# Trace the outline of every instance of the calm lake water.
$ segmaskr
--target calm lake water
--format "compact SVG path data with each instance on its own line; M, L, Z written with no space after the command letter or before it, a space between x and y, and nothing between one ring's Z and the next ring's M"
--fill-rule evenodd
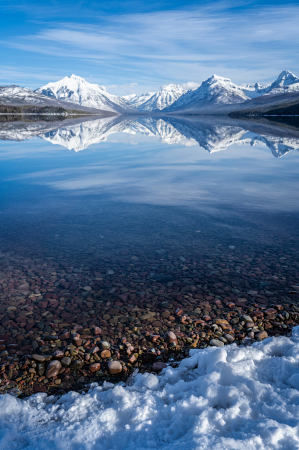
M0 212L0 235L1 253L12 258L38 258L46 264L51 260L68 267L105 273L110 269L126 280L127 273L134 271L136 280L141 283L136 292L145 292L141 282L160 273L172 278L173 274L205 284L210 276L212 284L206 289L211 290L215 283L227 283L227 266L234 260L234 283L241 283L238 273L245 256L259 275L251 275L232 297L244 296L249 288L256 289L261 280L270 285L269 277L285 279L287 286L296 283L299 239L298 222L299 210L298 163L299 133L288 127L278 128L274 123L240 122L232 119L202 118L182 118L120 117L103 119L69 120L59 123L2 123L0 129L0 175L1 189ZM196 268L184 267L184 261L191 262L193 257L195 266L205 260L205 271L201 273ZM14 263L13 268L22 270L22 260ZM108 283L108 289L121 293L118 288ZM173 257L180 258L181 265L172 263ZM2 267L10 263L4 258Z
M0 178L1 182L0 223L1 249L20 252L39 253L45 256L68 255L83 261L92 261L105 253L113 262L114 254L122 249L137 253L180 246L184 254L205 248L233 245L237 248L249 244L257 249L268 244L283 249L290 243L298 242L298 220L299 204L298 181L298 160L299 136L277 136L271 124L273 135L259 133L242 127L234 120L199 120L158 119L141 117L137 118L89 120L71 125L67 123L42 125L34 123L2 125L0 147Z

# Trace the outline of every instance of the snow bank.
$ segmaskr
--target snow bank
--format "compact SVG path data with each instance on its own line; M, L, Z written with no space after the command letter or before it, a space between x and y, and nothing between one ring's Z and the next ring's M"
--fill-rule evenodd
M133 386L114 385L107 383L102 387L94 385L86 396L72 392L57 400L44 394L37 394L24 401L5 395L0 398L0 449L48 449L79 450L83 449L106 450L166 449L177 450L208 449L218 450L229 449L247 450L274 449L299 449L299 326L294 331L292 338L283 337L272 338L244 349L235 345L191 351L191 357L182 361L178 369L168 368L158 377L152 374L137 375Z

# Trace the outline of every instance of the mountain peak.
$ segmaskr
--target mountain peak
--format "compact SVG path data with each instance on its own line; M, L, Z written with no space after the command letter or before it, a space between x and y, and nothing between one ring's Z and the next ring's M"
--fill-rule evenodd
M291 72L287 70L281 72L275 81L267 88L266 93L267 94L271 94L271 95L280 93L285 92L291 92L298 91L299 78L296 76Z
M75 80L84 80L85 82L84 78L80 77L77 75L75 75L74 73L69 77Z
M167 85L161 86L163 87L159 90L162 91L172 91L178 89L182 89L180 85L176 84L172 84L172 83Z
M281 72L277 79L274 83L279 83L283 85L287 85L292 84L295 82L298 82L299 80L293 73L287 70Z
M216 81L217 82L226 82L231 83L231 80L229 78L225 78L217 75L215 74L214 73L211 77L206 80L207 83Z
M87 81L83 78L74 74L73 73L70 77L66 77L74 80L76 80L85 82Z

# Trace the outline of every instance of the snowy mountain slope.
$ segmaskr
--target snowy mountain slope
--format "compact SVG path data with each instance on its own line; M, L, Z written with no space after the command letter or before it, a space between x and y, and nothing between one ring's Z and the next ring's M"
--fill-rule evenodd
M230 79L224 78L214 75L202 83L200 87L192 91L188 91L184 94L170 106L164 109L164 112L185 111L194 108L201 108L207 106L213 106L238 103L242 103L249 99L249 98L240 87L232 83Z
M259 83L255 83L254 85L250 84L244 86L240 86L241 90L242 89L246 96L252 99L264 94L266 91L268 87L263 85Z
M75 104L70 102L66 103L63 101L52 98L35 91L31 91L30 89L13 85L11 86L0 86L0 104L5 105L15 106L19 106L32 105L42 107L46 106L61 107L65 109L71 109L84 112L82 111L98 114L105 111L101 111L86 107Z
M299 78L289 71L285 71L281 72L277 78L272 84L268 86L264 86L258 83L251 85L240 86L246 95L252 99L262 95L272 95L284 93L293 92L299 91Z
M270 95L276 94L292 92L296 92L299 91L299 78L289 71L283 71L278 77L266 90L265 94L272 94Z
M107 92L105 87L96 84L92 84L80 77L72 74L71 77L64 77L61 81L49 83L48 84L36 90L35 92L54 98L62 100L66 102L70 102L91 108L99 109L119 113L136 113L136 110L131 103L122 97L110 94Z
M187 92L187 91L180 86L173 84L169 84L161 89L142 104L138 106L138 111L149 112L159 111L163 110L171 105Z
M148 93L137 96L136 94L132 94L125 96L122 97L131 103L132 105L137 108L141 105L146 102L154 95L155 95L155 92L148 92Z

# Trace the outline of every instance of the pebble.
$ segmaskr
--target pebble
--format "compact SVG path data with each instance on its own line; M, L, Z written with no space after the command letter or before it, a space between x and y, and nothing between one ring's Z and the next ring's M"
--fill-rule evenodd
M109 361L108 364L108 370L111 375L114 375L120 373L122 371L122 367L120 363L117 361Z
M224 334L224 336L227 341L234 342L234 340L235 340L233 336L229 334Z
M64 357L61 359L61 363L62 365L67 367L70 366L70 365L72 361L70 357Z
M103 350L100 355L101 355L101 358L109 358L111 357L111 353L110 351L106 349L107 350Z
M110 343L106 341L102 341L101 344L102 348L105 349L109 349L110 347Z
M166 364L162 362L155 362L153 365L153 369L155 372L159 372L163 370L165 368L167 368L167 364Z
M62 367L61 362L57 360L54 360L50 362L46 370L46 377L49 378L57 376L59 372Z
M94 363L90 365L89 368L90 372L94 373L95 372L99 370L101 366L101 364L99 363Z
M223 342L217 339L211 339L210 341L210 345L220 347L221 347L225 344Z
M167 344L176 343L177 345L177 338L174 332L170 331L168 331L168 332L164 334L164 339Z
M46 357L41 355L33 354L32 357L35 361L40 362L42 363L46 361Z
M262 331L260 332L255 336L258 341L262 341L267 338L268 338L268 335L266 331Z

